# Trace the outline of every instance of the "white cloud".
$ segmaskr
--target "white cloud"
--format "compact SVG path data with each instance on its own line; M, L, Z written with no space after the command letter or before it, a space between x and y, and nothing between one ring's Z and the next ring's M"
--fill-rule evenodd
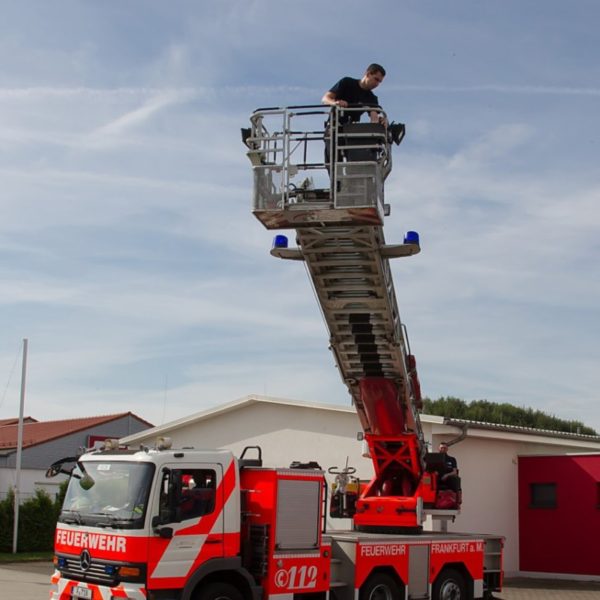
M528 95L588 96L592 97L596 96L600 96L600 88L594 87L553 86L513 85L489 83L491 84L484 84L463 86L457 85L424 85L394 84L390 86L391 89L404 92L426 92L449 93L470 93L474 92Z
M159 112L178 104L191 100L194 96L194 92L184 92L172 90L157 95L147 100L140 106L121 115L115 119L91 132L90 137L92 141L95 140L100 142L105 141L109 138L117 137L130 130L144 124Z

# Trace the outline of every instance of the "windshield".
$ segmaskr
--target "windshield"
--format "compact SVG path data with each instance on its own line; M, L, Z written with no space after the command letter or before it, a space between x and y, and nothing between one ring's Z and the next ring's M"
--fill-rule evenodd
M59 519L60 522L118 528L143 528L151 482L154 472L154 465L150 463L126 462L78 462L72 472Z

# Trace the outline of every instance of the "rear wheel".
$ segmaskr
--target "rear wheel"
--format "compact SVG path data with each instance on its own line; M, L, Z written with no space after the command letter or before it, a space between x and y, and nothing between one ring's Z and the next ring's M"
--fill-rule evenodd
M243 600L243 597L240 591L232 584L221 582L214 582L201 587L194 597L197 600Z
M447 568L443 570L435 581L433 588L432 600L467 600L466 585L463 575L454 569Z
M401 591L399 585L392 577L384 573L375 573L361 586L360 591L359 600L399 600Z

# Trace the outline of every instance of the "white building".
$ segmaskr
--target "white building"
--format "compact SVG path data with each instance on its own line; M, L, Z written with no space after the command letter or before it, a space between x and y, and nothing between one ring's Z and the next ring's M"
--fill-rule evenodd
M372 475L372 462L362 456L362 444L356 437L361 428L354 408L333 405L315 404L253 395L123 438L123 442L133 445L137 443L151 444L159 436L170 436L177 447L192 446L196 448L227 448L239 456L245 446L261 446L264 466L287 466L293 461L307 462L316 461L325 469L333 466L342 467L346 462L357 469L357 475L362 479L370 479ZM462 481L463 501L461 511L449 530L505 535L505 572L509 575L519 572L518 483L518 456L600 451L600 437L568 434L517 427L451 420L435 416L421 415L425 439L435 451L440 441L452 441L464 432L464 439L451 448L451 454L457 458ZM339 528L344 523L335 519L330 525Z

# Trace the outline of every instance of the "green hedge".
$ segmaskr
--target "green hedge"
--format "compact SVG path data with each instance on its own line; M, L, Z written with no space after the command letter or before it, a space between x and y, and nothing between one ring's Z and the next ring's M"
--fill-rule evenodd
M61 508L66 486L66 481L61 487L60 492L54 501L46 492L40 489L36 490L34 496L21 503L19 511L19 526L17 552L52 551L54 543L54 533L59 512ZM11 552L13 541L14 513L14 493L11 489L5 499L0 502L0 552Z

